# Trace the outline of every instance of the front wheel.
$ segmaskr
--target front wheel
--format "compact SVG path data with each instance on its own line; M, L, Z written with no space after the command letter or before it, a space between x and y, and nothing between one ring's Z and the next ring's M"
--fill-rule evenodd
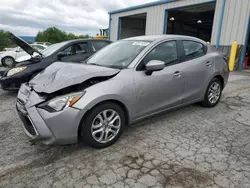
M222 91L222 85L221 81L217 78L213 78L215 79L212 79L208 86L204 99L202 102L202 105L206 107L213 107L217 105L221 97Z
M88 144L96 148L103 148L107 147L111 145L117 141L121 135L123 131L125 123L125 116L123 111L121 107L115 103L111 102L106 102L108 103L103 103L94 107L86 116L83 120L80 129L79 133L80 139L87 143Z

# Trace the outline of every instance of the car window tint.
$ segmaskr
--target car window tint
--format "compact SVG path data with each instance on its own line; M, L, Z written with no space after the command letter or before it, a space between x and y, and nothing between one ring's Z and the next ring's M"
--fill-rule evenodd
M154 60L159 60L165 62L166 65L173 62L177 61L178 57L177 54L177 50L176 41L170 41L160 44L156 47L145 57L143 61L144 65L146 65L149 61Z
M99 50L109 44L108 42L104 41L93 41L92 44L92 48L94 52Z
M73 55L73 52L72 47L74 46L70 46L68 47L61 52L68 56Z
M83 53L89 52L88 51L88 45L86 42L84 43L75 44L76 54Z
M205 55L204 47L203 44L199 43L200 42L188 41L183 41L184 50L185 56L185 60L189 60L197 58L202 56Z

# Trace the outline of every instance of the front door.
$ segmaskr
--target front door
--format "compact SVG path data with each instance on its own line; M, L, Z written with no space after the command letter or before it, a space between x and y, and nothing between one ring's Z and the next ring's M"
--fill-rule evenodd
M177 63L179 59L178 57L176 41L169 41L160 44L157 46L150 52L147 55L139 65L137 68L137 71L135 71L135 79L137 100L137 104L135 104L135 109L136 107L138 117L144 116L158 112L165 109L171 108L177 106L181 104L183 88L182 65ZM145 75L145 65L151 60L159 60L165 62L166 66L163 70L151 73L153 75Z
M23 56L30 55L26 53L22 48L18 47L16 49L16 54L15 59L16 59Z
M62 58L61 59L62 61L67 62L80 62L86 60L91 55L88 44L87 42L83 42L79 43L76 43L67 48L62 53L69 54Z

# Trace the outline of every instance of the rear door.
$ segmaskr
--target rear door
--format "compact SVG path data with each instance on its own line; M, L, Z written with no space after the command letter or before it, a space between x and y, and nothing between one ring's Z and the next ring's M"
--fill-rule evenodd
M213 58L206 55L207 48L203 44L196 41L188 40L184 40L182 41L183 51L182 65L183 67L183 77L185 81L184 88L183 96L183 100L182 103L187 103L201 99L202 90L203 90L205 85L207 84L209 76L212 74L213 68Z
M18 47L19 48L16 48L15 52L16 54L15 59L16 59L23 56L28 55L30 55L26 53L22 48Z

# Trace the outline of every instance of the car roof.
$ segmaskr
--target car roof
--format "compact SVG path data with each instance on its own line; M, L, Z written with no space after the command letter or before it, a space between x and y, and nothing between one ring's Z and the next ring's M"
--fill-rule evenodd
M123 39L126 40L132 40L145 41L149 41L153 42L169 39L190 40L198 41L204 44L208 44L206 42L202 40L195 37L188 36L182 35L152 35L148 36L140 36Z
M70 42L68 43L73 42L81 42L94 41L101 41L112 42L110 40L102 39L72 39L74 40L63 41L66 42Z

